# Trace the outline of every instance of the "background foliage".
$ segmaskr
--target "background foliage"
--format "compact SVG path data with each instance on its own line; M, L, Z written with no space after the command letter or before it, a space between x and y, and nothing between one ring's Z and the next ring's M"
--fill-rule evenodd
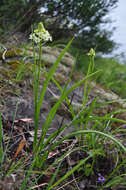
M13 31L18 31L29 32L31 28L31 25L40 21L43 21L49 31L52 35L54 40L60 40L66 38L68 39L76 35L76 39L74 45L87 51L91 48L96 48L96 51L106 53L110 53L113 49L115 47L115 43L111 39L112 31L107 31L101 27L102 24L111 23L111 20L106 17L111 10L116 7L118 0L92 0L94 1L86 0L80 0L76 1L72 0L50 0L46 1L42 0L16 0L18 1L12 0L2 0L0 7L0 21L1 25L0 32L1 34L8 30L13 29Z

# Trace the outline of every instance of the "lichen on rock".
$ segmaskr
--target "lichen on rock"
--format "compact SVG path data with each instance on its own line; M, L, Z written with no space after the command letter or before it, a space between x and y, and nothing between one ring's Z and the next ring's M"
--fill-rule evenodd
M34 120L34 105L33 86L32 79L33 81L32 71L34 64L33 52L33 48L29 45L22 47L14 47L9 46L10 49L7 52L5 58L6 63L2 63L2 60L0 60L0 70L1 70L0 77L1 78L0 85L1 109L2 113L9 119L12 119L15 112L16 106L18 103L18 109L17 113L16 118L23 118L30 117ZM126 108L125 100L120 99L116 94L102 87L91 81L87 84L92 86L88 99L89 102L92 97L97 97L96 108L94 109L92 114L96 114L100 116L103 116L117 109L122 109ZM57 68L53 76L56 81L57 81L63 90L65 84L74 65L75 59L67 52L62 59ZM43 104L46 105L46 109L44 109L42 104L40 115L41 120L38 126L42 126L46 118L48 113L51 108L58 100L61 94L61 92L55 84L51 80L46 93ZM62 49L55 47L44 46L42 49L42 67L48 72L49 70L56 61L58 57L62 51ZM72 118L72 114L66 101L65 101L60 105L53 122L50 127L52 130L50 131L56 130L59 126L63 116L65 118L65 123L69 122ZM76 115L83 107L83 102L82 104L84 89L84 85L82 85L73 92L74 94L71 105ZM81 74L74 70L73 75L68 88L72 86L74 82L79 80L83 78ZM40 90L42 89L44 80L46 80L46 75L41 71ZM117 101L119 105L112 103L103 105L99 107L97 105L101 104L107 101ZM124 113L117 116L122 119L126 119L126 114ZM21 77L18 81L16 81L17 75L19 71L20 71ZM39 57L38 50L36 47L36 61ZM70 103L72 95L71 93L68 98ZM0 59L2 58L2 52L0 52ZM18 69L23 69L19 70Z

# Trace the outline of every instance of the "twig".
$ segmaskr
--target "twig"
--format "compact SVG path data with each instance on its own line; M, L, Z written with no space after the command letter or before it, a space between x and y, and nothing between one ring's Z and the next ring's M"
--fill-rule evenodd
M5 55L7 51L7 48L2 44L0 44L3 48L4 50L3 54L2 55L2 61L4 64L5 60Z
M74 173L72 173L72 176L74 180L75 184L77 188L77 190L81 190L80 189L77 183L76 179L74 175ZM72 170L72 168L70 164L70 155L68 155L67 159L70 170ZM76 143L76 141L75 139L71 145L70 150L72 150L72 149Z
M81 113L93 102L94 98L93 98L83 107L82 108L80 111L75 117L67 126L68 127L70 127L75 120L78 119ZM63 133L66 128L60 133L60 135L61 137ZM52 142L55 143L57 141L58 135L57 138Z

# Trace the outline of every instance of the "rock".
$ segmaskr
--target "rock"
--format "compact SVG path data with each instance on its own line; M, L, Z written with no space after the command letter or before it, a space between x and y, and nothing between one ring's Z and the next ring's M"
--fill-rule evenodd
M27 118L32 118L34 121L34 96L32 79L33 79L32 73L33 65L33 48L27 46L26 48L22 48L18 47L7 50L6 57L4 65L0 59L0 71L1 69L0 78L1 78L0 85L0 98L1 102L0 106L2 114L8 119L12 121L16 112L16 119ZM106 89L91 81L87 84L89 89L91 85L91 90L86 103L88 103L92 98L97 97L96 105L108 101L115 101L110 104L103 105L99 108L95 108L92 114L96 114L100 116L103 116L112 111L119 109L126 108L125 100L120 99L120 97L114 93L107 89ZM49 112L54 105L58 100L60 98L61 92L58 88L53 81L50 81L43 103L41 106L39 126L42 127L47 117ZM69 53L65 53L65 54L58 66L53 76L56 81L60 84L61 89L63 89L68 78L70 72L74 65L74 59ZM48 135L59 128L61 124L63 117L64 119L64 124L68 124L72 119L72 114L69 108L68 102L64 100L57 111L55 116L50 126ZM44 69L48 72L50 68L57 59L62 51L62 49L54 47L42 47L42 62ZM75 91L68 96L70 102L75 114L76 114L82 109L83 105L83 101L84 85L78 87ZM72 78L66 90L72 86L76 82L84 77L75 71L74 72ZM42 89L44 81L46 80L46 75L43 73L41 73L40 84L40 90ZM71 126L68 130L65 128L65 135L75 130L75 126ZM126 114L124 113L117 116L122 119L126 119ZM35 54L38 60L38 49L36 48L37 53ZM2 58L3 52L0 52L0 58ZM70 101L73 96L72 102ZM18 80L16 79L18 74ZM89 126L90 129L91 122Z
M65 102L63 102L60 106L58 110L59 114L62 114L60 115L64 116L64 114L68 116L69 114L69 117L72 117L72 115L69 109L69 105ZM82 104L73 102L72 101L71 105L73 109L73 110L75 113L76 115L82 108ZM60 96L54 96L50 98L49 101L51 105L51 106L56 105L54 104L58 101L59 97ZM70 100L69 101L70 103Z

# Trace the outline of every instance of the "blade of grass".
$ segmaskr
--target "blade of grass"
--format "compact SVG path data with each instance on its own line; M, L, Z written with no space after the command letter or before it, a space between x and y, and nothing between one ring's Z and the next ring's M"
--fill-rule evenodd
M2 117L0 112L0 172L2 168L3 156L3 132L2 121Z
M69 124L65 125L64 125L57 131L56 131L48 137L44 144L45 148L48 144L54 143L59 135L61 135L65 128L71 127L72 125L76 125L81 122L80 121L78 118L82 116L80 115L84 115L85 109L93 102L94 98L92 99L87 103L88 104L83 107L82 108L80 111ZM85 118L84 118L83 121L87 119ZM57 133L58 131L58 135Z
M34 102L37 103L35 112L35 125L34 136L33 147L34 151L35 151L37 140L38 124L40 113L40 109L45 95L47 87L49 83L52 78L53 74L55 71L59 62L60 62L62 58L68 49L71 44L73 40L73 38L64 49L60 55L57 59L56 61L50 70L43 85L43 87L40 93L40 97L38 101L39 102Z
M7 172L6 176L9 176L17 167L19 170L20 165L21 167L24 160L24 158L21 158L20 160L15 163L13 163L13 164L9 170Z
M67 178L72 174L83 165L84 165L86 161L90 159L92 156L92 155L89 156L85 159L80 161L79 164L78 164L73 168L71 168L73 169L68 172L55 183L52 185L50 189L52 189L57 185Z
M81 150L81 148L79 147L77 147L71 150L69 150L62 155L58 158L50 165L49 166L49 167L44 170L44 171L40 173L40 175L37 180L40 180L38 179L42 178L42 176L46 174L51 168L52 167L53 167L58 164L58 163L63 161L68 155L75 151ZM31 187L28 188L28 190L30 190L34 188L32 187L36 184L32 183Z
M117 145L126 153L126 149L124 145L123 147L123 144L122 144L115 138L110 135L99 131L93 130L83 130L76 132L72 133L67 136L64 137L57 142L52 145L51 148L51 149L55 149L53 148L57 146L60 144L65 140L78 135L83 134L91 133L98 134L102 136L104 136L111 140Z
M103 117L99 116L101 117L97 116L91 116L90 115L89 120L94 120L105 121L103 120L109 121L107 120L114 121L119 123L123 123L126 124L126 121L121 119L109 117L105 116Z
M16 116L18 108L18 103L17 101L16 106L15 113L14 114L12 126L11 125L10 138L12 135L12 134L14 127L14 123ZM11 137L8 141L8 142L3 153L3 157L2 162L4 161L5 156L8 149L8 147L11 139Z
M35 165L35 159L34 159L29 169L26 174L23 184L21 186L21 190L26 190L26 187L29 177L31 174Z
M43 126L43 131L42 131L40 139L38 143L37 148L37 150L39 146L40 147L40 151L43 149L45 136L46 136L46 133L54 117L56 112L59 107L59 106L63 101L65 98L66 97L73 91L83 83L87 78L86 76L85 78L76 83L70 88L65 92L62 94L61 95L58 101L57 102L52 108L49 113ZM98 71L96 72L89 75L88 74L88 78L93 76L97 74L98 72Z
M119 185L121 185L119 184L124 182L125 186L126 184L126 179L125 181L126 177L126 174L122 174L120 175L115 177L107 183L104 187L106 188L110 187L116 190L118 186ZM114 187L113 188L113 186L114 186ZM117 186L117 187L116 188L116 186Z
M58 164L58 166L51 179L46 190L51 190L53 188L51 187L59 171L62 161Z

